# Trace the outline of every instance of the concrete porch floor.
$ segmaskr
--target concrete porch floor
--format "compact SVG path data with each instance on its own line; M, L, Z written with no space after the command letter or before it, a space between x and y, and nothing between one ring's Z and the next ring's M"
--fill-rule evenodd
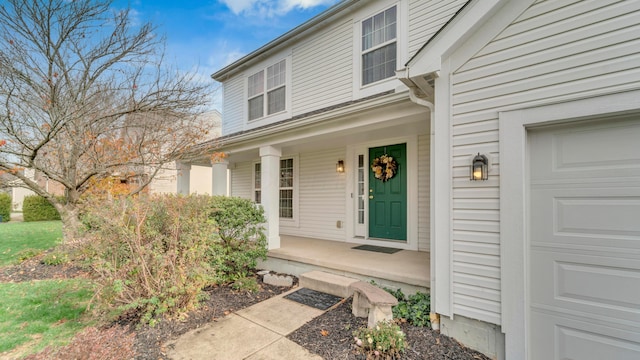
M381 285L393 288L400 288L405 292L409 294L419 291L423 292L430 288L430 257L428 252L424 252L404 250L391 254L352 249L359 244L300 237L281 235L281 248L269 251L267 261L260 263L259 267L270 270L298 276L304 272L318 270L368 281L373 280Z

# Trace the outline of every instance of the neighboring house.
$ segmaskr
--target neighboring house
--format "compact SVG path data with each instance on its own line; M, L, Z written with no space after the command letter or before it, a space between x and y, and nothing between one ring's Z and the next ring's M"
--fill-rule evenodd
M433 310L441 315L442 330L497 359L640 359L640 79L640 1L583 1L485 0L455 1L400 0L344 1L216 73L212 77L224 85L222 137L214 148L229 155L213 165L214 193L226 194L226 170L230 169L230 195L249 198L262 204L267 215L270 253L309 237L324 241L327 248L338 242L388 246L425 254ZM485 161L488 179L472 181L471 163L477 158ZM379 172L374 171L387 154L394 158L395 172ZM316 261L311 253L306 262Z
M26 177L34 181L46 191L58 196L64 195L64 187L59 183L50 179L40 172L32 169L24 169L23 172ZM14 179L7 182L7 186L11 189L10 194L12 197L12 211L21 212L24 199L27 196L35 195L35 192L24 186L24 183L19 179Z
M210 160L206 159L203 164L196 163L187 165L174 163L168 164L166 169L161 169L148 186L150 193L182 193L205 194L212 194L212 173ZM215 139L219 137L221 133L221 113L214 109L203 114L202 117L211 124L211 131L208 137L210 139ZM186 185L178 184L179 174L189 174L188 186ZM184 192L180 190L185 188ZM184 175L181 180L185 179ZM179 168L180 164L183 167Z

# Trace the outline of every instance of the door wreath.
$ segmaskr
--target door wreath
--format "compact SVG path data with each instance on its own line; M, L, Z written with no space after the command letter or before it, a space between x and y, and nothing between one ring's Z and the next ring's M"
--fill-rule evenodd
M371 168L374 174L375 178L385 182L389 180L394 177L397 171L397 163L392 157L385 154L381 156L374 159L371 165Z

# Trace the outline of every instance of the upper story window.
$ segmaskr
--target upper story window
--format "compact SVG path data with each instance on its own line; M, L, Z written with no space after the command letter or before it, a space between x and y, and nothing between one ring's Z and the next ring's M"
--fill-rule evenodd
M397 7L394 6L362 21L362 85L370 84L390 77L395 76L397 53Z
M248 120L255 120L273 114L284 111L286 107L286 59L285 59L262 70L248 77Z

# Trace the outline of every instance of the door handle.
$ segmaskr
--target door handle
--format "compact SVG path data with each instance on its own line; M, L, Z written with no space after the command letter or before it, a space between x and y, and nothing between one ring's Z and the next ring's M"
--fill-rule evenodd
M370 194L369 199L373 199L374 198L372 194L371 196Z

